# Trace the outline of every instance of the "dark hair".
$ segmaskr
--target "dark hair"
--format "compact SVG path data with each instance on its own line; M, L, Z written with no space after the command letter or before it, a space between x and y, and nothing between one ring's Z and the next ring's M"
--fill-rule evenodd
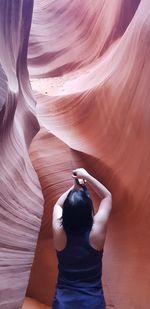
M85 189L81 190L74 189L70 191L64 203L63 208L62 219L61 217L63 227L67 234L68 233L80 233L85 231L89 229L91 229L93 222L93 204L88 191L86 187L83 188Z

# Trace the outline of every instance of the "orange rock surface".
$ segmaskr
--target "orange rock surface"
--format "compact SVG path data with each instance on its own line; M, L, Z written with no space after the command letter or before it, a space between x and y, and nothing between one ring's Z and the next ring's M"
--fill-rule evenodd
M72 184L71 173L73 168L83 166L111 190L113 197L113 210L111 216L104 250L103 267L103 282L107 308L124 309L148 309L150 305L149 287L150 283L149 210L150 194L149 190L150 176L149 166L150 158L150 144L149 140L150 124L150 110L149 106L150 90L149 84L150 72L150 0L89 0L85 1L75 0L30 0L11 0L0 0L0 30L1 38L0 61L0 160L1 164L0 187L0 214L1 218L0 229L0 295L0 309L20 309L26 292L27 297L24 302L22 309L49 308L54 292L57 273L57 263L52 241L51 218L53 206L59 195ZM96 196L92 193L96 208L98 204Z

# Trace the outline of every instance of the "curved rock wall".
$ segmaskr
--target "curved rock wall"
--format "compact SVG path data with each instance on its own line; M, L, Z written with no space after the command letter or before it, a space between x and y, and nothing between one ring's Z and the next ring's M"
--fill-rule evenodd
M92 62L103 54L111 44L123 35L131 20L140 1L141 0L115 0L112 5L109 0L88 0L84 1L76 0L41 0L36 0L34 3L33 17L30 36L28 60L31 77L42 77L59 76L65 73L81 67Z
M39 129L39 125L35 116L35 101L33 97L29 80L27 68L27 52L28 42L32 13L32 1L24 0L12 1L2 0L0 3L0 36L1 40L0 57L0 124L0 225L0 309L16 309L21 307L26 291L33 259L41 221L43 198L39 182L36 174L32 166L28 153L28 149L32 139Z
M108 307L111 306L118 309L147 309L150 305L150 301L148 288L150 279L149 262L150 253L148 244L149 240L149 212L148 208L149 194L148 185L150 180L149 165L150 155L149 132L149 98L150 92L149 88L150 64L149 60L150 44L149 38L150 28L150 5L148 0L140 1L115 1L113 7L110 1L95 1L93 6L91 0L84 8L84 3L80 2L79 14L76 13L79 5L76 1L61 1L63 8L59 12L57 0L49 7L47 1L41 2L45 23L50 12L52 21L48 24L39 49L34 17L37 19L40 2L36 1L30 39L29 56L29 66L31 75L37 78L31 81L37 100L37 111L40 125L57 138L58 148L57 155L55 138L43 131L36 138L31 150L34 165L40 177L45 199L45 209L40 240L51 237L49 217L53 201L57 199L58 193L66 189L69 185L66 179L67 174L62 179L62 174L67 168L70 172L72 167L83 166L101 180L111 189L113 196L113 210L110 221L105 248L103 279ZM29 286L37 298L39 289L34 284L34 273ZM41 295L42 301L48 304L50 293ZM64 152L64 147L75 150L70 156L70 152ZM72 8L73 10L71 17L72 23L66 18ZM43 145L37 153L39 138ZM39 52L38 57L34 57L33 49ZM92 16L93 24L90 29L90 16ZM51 274L52 281L55 280L55 275ZM53 180L48 177L52 172ZM82 23L78 24L82 15ZM70 39L66 40L66 33ZM48 49L49 42L52 47ZM68 168L65 164L67 158ZM83 28L88 29L83 33ZM53 57L49 58L52 51ZM75 156L78 161L73 161ZM47 137L51 143L51 149ZM49 35L51 30L53 34Z
M0 104L0 134L1 174L0 199L2 223L0 240L1 248L0 271L2 275L1 287L2 295L0 303L2 309L13 309L20 308L26 288L41 220L43 199L36 173L38 175L45 201L43 218L27 293L27 297L23 308L46 308L50 306L54 291L57 267L52 241L51 220L52 208L59 195L71 185L71 169L82 166L109 187L113 195L113 208L108 230L103 259L103 282L107 308L126 309L146 309L150 307L149 287L150 281L149 259L150 255L149 242L149 188L150 176L149 167L150 153L149 132L150 126L149 115L150 39L150 0L116 0L112 1L106 0L83 1L75 0L35 0L30 35L28 42L32 11L32 1L20 0L15 1L1 0L0 5L2 47L0 51L0 89L1 93ZM28 48L28 65L32 87L37 103L35 116L35 104L29 82L26 64L27 46ZM37 173L33 169L28 154L30 142L30 158ZM93 195L96 208L98 199ZM41 128L38 133L37 118Z

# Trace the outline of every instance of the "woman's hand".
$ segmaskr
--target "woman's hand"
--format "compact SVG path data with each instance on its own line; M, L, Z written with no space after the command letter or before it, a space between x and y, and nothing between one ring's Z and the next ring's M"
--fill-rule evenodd
M72 177L76 179L81 179L79 178L83 179L87 180L87 179L89 175L89 173L83 168L79 168L74 170L73 171Z

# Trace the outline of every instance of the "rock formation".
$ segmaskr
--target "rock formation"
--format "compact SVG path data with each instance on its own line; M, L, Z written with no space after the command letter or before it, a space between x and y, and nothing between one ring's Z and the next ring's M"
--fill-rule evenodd
M1 285L2 296L0 303L1 309L13 309L20 308L25 294L37 239L38 241L35 255L23 309L32 308L46 308L50 306L55 286L57 263L52 241L51 220L52 208L59 195L72 184L71 169L82 166L109 187L113 196L113 209L109 224L103 259L103 283L108 308L123 309L148 309L150 305L149 289L150 279L149 258L150 254L149 243L149 190L150 174L149 170L150 152L149 134L150 126L149 116L150 38L150 0L117 0L113 1L105 0L84 1L76 0L35 0L32 13L32 1L22 0L13 1L1 0L0 5L2 47L0 51L1 74L0 80L1 98L0 127L1 181L0 192L1 206L0 213L2 218L0 226L1 260L0 268L3 278ZM28 67L32 88L30 87L26 61L28 49ZM43 205L42 192L45 201L42 223L40 227ZM95 208L98 202L94 194Z
M32 6L33 4L31 0L20 0L16 1L2 0L0 3L0 36L1 40L0 57L0 161L0 260L0 309L20 309L25 295L33 260L43 211L43 198L38 178L32 165L29 157L28 150L30 144L34 136L39 130L39 126L35 114L35 100L32 93L27 68L27 54L28 42L32 13Z

